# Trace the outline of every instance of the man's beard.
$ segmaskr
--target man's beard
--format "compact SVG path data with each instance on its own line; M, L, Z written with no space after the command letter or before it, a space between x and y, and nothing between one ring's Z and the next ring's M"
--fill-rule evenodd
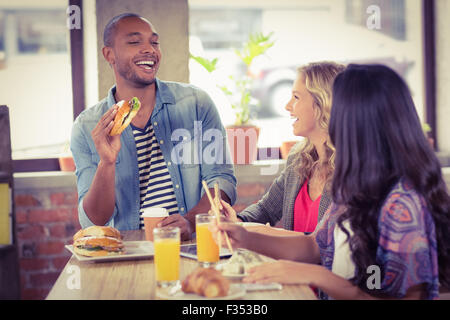
M132 83L138 87L145 87L154 83L155 82L155 78L148 79L140 77L138 75L133 69L131 65L129 63L127 64L118 63L117 66L117 70L120 76Z

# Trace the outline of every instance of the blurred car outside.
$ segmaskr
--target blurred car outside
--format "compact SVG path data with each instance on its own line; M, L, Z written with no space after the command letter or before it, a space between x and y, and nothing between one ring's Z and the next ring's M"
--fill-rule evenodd
M286 116L283 101L287 103L292 91L292 86L297 76L297 70L302 64L288 66L272 67L259 70L258 73L252 75L254 79L252 91L252 96L261 102L259 106L253 106L253 112L256 113L258 118L265 118ZM393 69L402 77L406 79L408 71L413 67L414 62L409 60L398 61L393 57L384 58L361 60L345 61L339 62L346 65L350 63L365 64L373 64L377 63L386 65Z

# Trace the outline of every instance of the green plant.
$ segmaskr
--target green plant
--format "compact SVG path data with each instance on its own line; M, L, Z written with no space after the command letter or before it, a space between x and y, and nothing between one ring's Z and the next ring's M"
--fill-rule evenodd
M274 41L272 41L273 32L266 35L259 33L252 33L243 45L242 50L235 49L234 52L237 56L246 66L246 73L242 78L238 79L231 75L227 78L230 80L230 84L216 84L229 99L236 116L235 125L244 125L250 122L250 104L253 103L258 106L259 102L251 96L251 87L254 79L249 75L251 66L255 58L265 53L268 49L274 45ZM190 54L190 57L206 69L209 73L213 73L217 69L218 57L211 60L206 58Z
M422 129L425 135L428 136L428 133L432 131L432 130L429 124L427 123L422 123Z

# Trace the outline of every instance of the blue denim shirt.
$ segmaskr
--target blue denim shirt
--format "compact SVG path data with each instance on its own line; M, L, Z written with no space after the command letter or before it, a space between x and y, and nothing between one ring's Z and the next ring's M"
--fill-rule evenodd
M195 206L203 195L202 180L206 181L209 187L213 187L215 182L219 183L219 188L227 194L233 205L236 199L236 180L233 166L229 160L229 152L224 128L214 104L210 98L203 90L187 84L162 81L156 78L156 104L150 119L171 176L180 214L184 215ZM78 211L80 224L84 228L93 224L83 210L83 200L93 180L100 159L91 136L92 131L104 113L116 103L114 95L116 89L114 85L109 91L107 97L94 106L83 111L74 122L71 137L71 149L76 166L78 197ZM121 148L116 161L115 193L116 199L115 208L111 218L106 224L121 230L139 229L140 194L139 189L139 177L136 146L131 126L128 126L121 135Z

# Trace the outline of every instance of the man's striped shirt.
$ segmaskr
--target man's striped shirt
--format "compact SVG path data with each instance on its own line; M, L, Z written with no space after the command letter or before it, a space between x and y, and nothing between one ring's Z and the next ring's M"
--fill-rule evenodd
M159 207L166 208L170 214L178 213L178 207L172 181L165 161L158 142L155 136L152 125L150 124L144 129L142 129L132 126L136 145L138 162L140 193L140 216L142 215L144 208L153 207ZM143 217L140 218L140 228L144 230Z

